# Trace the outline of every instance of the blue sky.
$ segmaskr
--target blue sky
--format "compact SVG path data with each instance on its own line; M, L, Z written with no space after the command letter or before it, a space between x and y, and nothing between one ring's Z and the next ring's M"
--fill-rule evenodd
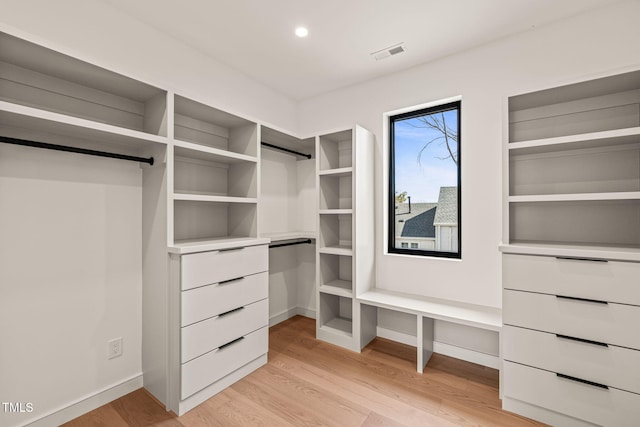
M411 198L412 203L427 202L437 202L440 186L457 186L457 165L449 158L441 160L449 155L443 139L438 140L429 145L423 152L418 162L418 155L424 144L439 135L437 131L415 126L421 124L414 118L395 122L395 190L398 194L405 190ZM453 110L444 113L448 127L456 129L457 111Z

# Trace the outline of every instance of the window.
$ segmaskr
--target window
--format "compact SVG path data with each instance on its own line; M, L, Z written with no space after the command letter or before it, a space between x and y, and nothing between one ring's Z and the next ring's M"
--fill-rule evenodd
M453 258L461 258L461 149L461 135L460 131L461 101L431 107L389 116L389 197L388 252L392 253ZM419 241L408 247L407 240Z

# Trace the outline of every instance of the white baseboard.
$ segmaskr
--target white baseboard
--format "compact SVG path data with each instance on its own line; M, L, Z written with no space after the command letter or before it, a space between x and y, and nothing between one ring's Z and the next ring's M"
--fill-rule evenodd
M269 321L269 327L273 326L286 320L297 315L299 315L315 319L316 317L316 311L308 308L300 307L294 307L274 315L271 315Z
M377 326L376 332L377 336L383 338L387 339L407 345L415 347L417 346L417 340L416 336Z
M434 341L433 346L433 351L440 354L496 369L500 369L499 357L443 343ZM416 336L388 329L377 327L377 336L414 347L418 346Z
M492 355L440 342L434 341L433 351L436 353L463 360L480 365L495 369L500 369L499 357Z
M32 420L26 422L21 426L38 427L47 427L58 426L74 419L142 387L143 385L142 372L119 383L113 384L91 394L83 397L62 407L53 410Z

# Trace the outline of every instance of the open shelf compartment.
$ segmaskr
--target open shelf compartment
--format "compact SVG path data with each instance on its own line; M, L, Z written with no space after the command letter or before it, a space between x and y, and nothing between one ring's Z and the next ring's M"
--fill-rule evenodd
M640 70L626 73L511 97L509 101L509 142L514 143L524 141L583 134L619 129L632 128L640 126Z
M353 333L352 299L350 298L319 292L319 299L320 308L319 319L319 325L321 330L341 335L347 337L351 337Z
M210 239L217 240L231 238L257 238L257 203L208 202L185 200L174 200L174 242L199 241Z
M319 226L319 231L318 235L320 248L340 247L341 248L350 250L352 247L352 214L339 214L337 215L320 215Z
M17 38L0 32L0 100L15 104L101 123L160 136L167 136L167 92L155 87L116 73Z
M353 296L352 272L353 268L353 258L349 256L321 253L319 256L319 281L318 285L321 292L344 296Z
M571 201L519 203L511 203L509 209L509 227L510 243L526 242L552 245L557 244L567 245L604 246L624 248L640 248L640 200L607 200L605 201Z
M174 160L174 193L202 195L253 198L257 198L257 163L252 161L242 161L234 159L219 158L223 161L211 161L196 159L192 157L184 157L177 155L182 152L177 150Z
M319 210L336 209L352 209L353 205L352 190L352 175L349 173L346 174L336 175L319 175Z
M335 169L349 168L353 166L352 154L353 152L353 141L352 143L353 133L350 129L320 136L318 148L319 162L319 171L323 171Z
M640 191L640 136L636 136L635 143L620 145L607 145L599 147L570 149L545 153L529 154L525 151L510 152L509 179L509 192L510 196L587 193L626 192Z
M175 139L194 143L222 150L254 157L258 156L258 124L240 117L180 96L175 95L174 134Z

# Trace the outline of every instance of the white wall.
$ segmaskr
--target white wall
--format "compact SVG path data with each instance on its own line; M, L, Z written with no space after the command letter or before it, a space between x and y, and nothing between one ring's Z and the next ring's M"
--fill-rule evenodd
M574 79L588 77L634 65L640 66L640 26L636 23L640 12L640 1L630 1L545 27L539 28L434 62L301 102L299 108L300 128L304 134L320 133L325 129L348 126L357 122L376 134L376 263L377 285L383 288L492 306L501 306L500 272L500 256L497 247L501 239L501 216L503 107L506 97L512 94L559 84ZM386 183L383 179L383 113L457 95L462 95L462 261L384 255L383 194Z
M33 403L33 412L8 414L0 407L0 426L20 425L137 376L139 385L141 372L142 174L139 164L114 160L0 144L0 324L2 328L0 349L0 397L2 402ZM107 360L107 340L123 337L123 355L118 358Z
M4 30L103 67L147 82L253 120L259 120L293 132L297 130L295 102L286 97L185 45L98 0L0 0L0 30Z

